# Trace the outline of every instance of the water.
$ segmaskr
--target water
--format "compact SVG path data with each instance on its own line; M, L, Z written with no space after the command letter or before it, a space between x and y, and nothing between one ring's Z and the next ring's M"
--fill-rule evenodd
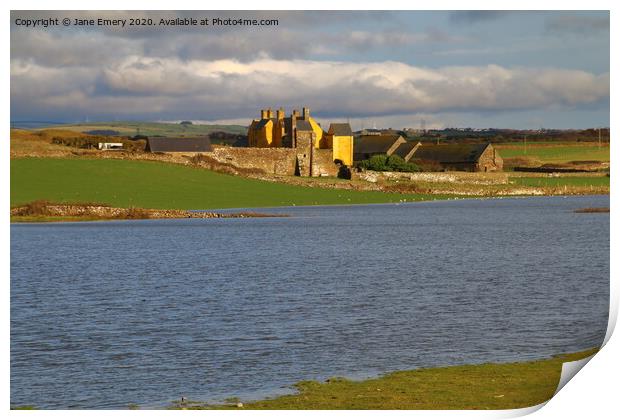
M576 208L609 206L609 196L446 201L392 205L272 209L292 216L288 218L155 220L11 226L11 405L32 404L40 408L124 408L133 402L143 407L163 407L182 395L195 400L214 401L233 396L248 399L287 393L296 381L341 376L361 378L396 370L445 365L536 359L600 345L606 332L609 298L609 214L573 214Z

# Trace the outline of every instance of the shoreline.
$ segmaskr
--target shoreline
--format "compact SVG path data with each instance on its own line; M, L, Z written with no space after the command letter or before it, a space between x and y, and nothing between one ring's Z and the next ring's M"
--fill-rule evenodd
M194 218L199 219L252 218L291 217L287 214L265 213L255 210L271 210L299 208L367 206L396 205L418 203L426 203L438 201L510 199L519 199L553 197L595 196L610 196L609 192L605 194L596 193L594 194L529 195L511 196L457 196L451 197L439 196L435 198L422 198L415 200L404 199L400 202L333 204L321 204L277 206L267 207L242 207L196 210L174 209L153 209L114 207L102 204L97 205L74 203L48 203L44 201L37 201L24 205L11 208L10 223L21 224L88 222L93 222L127 220L153 220ZM51 214L19 214L34 204L41 203L45 207L53 207ZM592 212L590 208L574 209L574 213L609 213L609 208L597 208ZM50 212L46 208L45 213Z
M559 382L563 363L582 359L596 354L600 348L592 348L578 352L561 354L542 359L527 361L462 365L394 371L380 376L362 380L352 380L340 377L330 378L323 382L315 381L302 381L293 385L297 393L244 402L235 397L226 398L223 403L211 404L186 399L173 401L167 409L190 410L232 410L239 409L262 410L299 409L334 410L347 410L360 409L457 410L514 409L531 407L545 402L552 398Z
M256 400L242 400L234 396L223 399L216 403L209 403L184 397L162 405L127 403L125 409L210 410L362 410L370 409L379 410L502 410L528 408L549 401L554 395L560 380L563 363L580 360L596 354L601 349L597 347L576 352L557 354L545 358L526 361L456 365L393 371L361 380L353 380L342 377L333 377L324 381L306 380L282 388L294 388L295 392ZM39 410L37 406L32 404L10 405L10 410Z
M154 209L114 207L102 204L86 203L54 203L41 200L12 208L10 215L11 223L44 223L67 222L109 221L120 220L143 220L184 219L254 218L279 217L289 217L284 214L270 214L251 211L242 211L231 213L225 213L210 211L197 211L177 209Z

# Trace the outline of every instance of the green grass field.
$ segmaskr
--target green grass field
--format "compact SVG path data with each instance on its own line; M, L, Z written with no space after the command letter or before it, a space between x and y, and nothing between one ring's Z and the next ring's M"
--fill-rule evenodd
M395 372L381 377L362 381L354 381L336 377L326 382L307 381L296 384L299 393L255 402L243 403L243 409L433 409L437 410L460 409L506 409L530 407L549 400L553 395L559 382L562 363L582 359L595 353L597 349L563 355L544 360L525 362L444 367ZM198 403L184 404L176 401L173 408L218 409L237 409L236 404L210 406Z
M595 177L589 176L572 176L570 177L512 177L509 179L518 185L534 187L561 187L565 186L572 187L586 187L590 186L595 187L610 187L610 178L606 176L599 176Z
M524 157L535 158L541 161L541 163L563 163L573 161L587 161L591 160L602 161L610 161L610 150L609 145L604 145L600 148L596 145L589 144L585 145L569 144L555 144L549 143L538 145L539 144L529 145L524 149L522 145L514 144L509 144L505 145L501 144L496 145L502 158L507 158Z
M120 207L137 207L159 209L205 209L267 207L283 206L381 203L446 198L447 196L415 194L405 194L304 187L243 178L212 172L207 170L166 163L109 159L76 159L28 158L11 160L11 206L22 204L36 200L48 200L54 202L98 202Z
M186 137L207 135L212 132L217 131L221 131L238 134L247 134L247 127L239 125L202 125L198 124L186 125L171 123L139 122L99 122L95 123L87 123L77 124L59 125L45 128L52 128L82 132L97 130L113 130L118 132L122 135L134 136L139 128L140 134L148 136L186 136Z

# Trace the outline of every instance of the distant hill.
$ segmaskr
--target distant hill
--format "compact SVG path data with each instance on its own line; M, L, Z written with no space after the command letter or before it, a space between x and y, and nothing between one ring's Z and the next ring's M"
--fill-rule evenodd
M41 125L36 128L56 128L84 133L95 132L115 132L122 136L133 136L137 134L148 136L191 137L208 135L214 132L225 133L229 133L235 135L247 135L247 127L239 125L214 125L188 124L168 123L146 122L128 122L95 122L71 124L52 124L45 126Z
M38 128L54 126L63 124L65 124L61 122L47 121L11 121L10 124L11 128L22 129L38 129Z

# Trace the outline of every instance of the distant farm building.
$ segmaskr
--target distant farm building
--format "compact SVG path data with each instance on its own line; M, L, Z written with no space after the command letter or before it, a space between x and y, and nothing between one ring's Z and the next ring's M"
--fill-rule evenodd
M123 143L102 142L98 142L98 149L101 150L120 150L124 147Z
M317 166L319 161L322 168L326 170L326 160L343 165L353 165L353 134L348 123L332 124L326 133L310 114L310 109L304 107L301 114L297 110L293 110L290 116L286 118L284 109L280 108L276 111L275 116L271 109L261 110L260 119L252 121L248 129L248 146L252 148L289 148L296 149L296 174L307 176L317 176L317 173L321 173Z
M145 151L150 152L161 152L172 153L176 152L195 153L210 152L213 150L209 137L182 138L184 137L177 138L167 137L149 137L146 146Z
M420 145L413 155L410 161L425 161L436 162L443 168L449 170L458 170L476 172L482 172L501 171L503 168L503 160L495 148L489 143L484 144L456 144L434 145Z
M406 142L398 145L398 147L394 150L393 154L394 154L402 158L407 162L409 162L416 152L421 145L418 141L417 143L411 142Z
M406 140L400 135L363 135L355 140L354 155L354 160L357 161L365 160L375 155L392 155L401 144L405 144Z
M436 145L408 142L398 135L364 135L355 140L354 161L362 161L376 155L398 155L407 162L420 163L431 163L445 170L478 171L487 172L503 170L503 161L496 149L490 143L482 144L446 144Z

